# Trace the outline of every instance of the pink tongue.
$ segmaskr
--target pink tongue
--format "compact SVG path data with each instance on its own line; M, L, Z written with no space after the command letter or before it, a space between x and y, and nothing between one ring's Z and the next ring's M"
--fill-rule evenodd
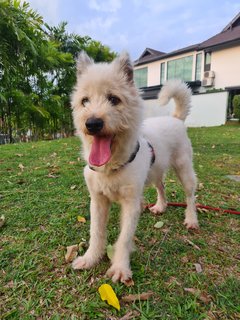
M96 166L101 166L105 164L110 160L111 156L111 149L110 149L112 138L111 136L105 137L98 136L94 136L93 142L90 154L89 159L90 164Z

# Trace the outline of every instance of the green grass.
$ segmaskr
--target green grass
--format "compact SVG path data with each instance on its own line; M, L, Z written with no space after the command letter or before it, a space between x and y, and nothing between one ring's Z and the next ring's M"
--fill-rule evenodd
M163 216L154 216L147 211L142 214L136 234L136 250L131 257L135 286L127 287L121 284L113 284L104 275L110 264L106 256L96 268L89 271L72 271L70 264L65 263L64 257L67 246L89 239L89 196L82 176L83 162L79 157L79 142L77 137L63 140L0 146L0 215L4 214L7 223L1 228L0 269L0 310L2 319L119 319L132 310L132 319L240 319L240 272L239 265L240 221L238 216L216 212L199 212L200 233L190 233L182 226L184 209L170 207ZM194 164L198 179L197 202L207 205L240 210L240 183L227 179L226 175L240 175L240 126L225 126L224 127L189 129L189 135L192 141L194 150ZM139 301L131 304L121 303L120 313L101 300L97 291L99 286L105 282L112 285L119 298L130 293L141 293L150 290L155 294L147 301ZM166 192L170 201L179 202L184 201L184 193L171 171L166 181ZM108 230L109 244L114 242L118 232L119 206L113 205ZM150 188L144 194L148 202L154 202L156 192ZM154 225L158 220L165 221L162 229L154 229ZM200 294L187 293L183 288L193 288L199 290ZM85 225L77 221L78 214L87 218ZM200 263L203 269L201 273L196 272L194 263ZM207 302L202 301L201 294L209 298ZM191 245L187 240L195 244L199 249Z

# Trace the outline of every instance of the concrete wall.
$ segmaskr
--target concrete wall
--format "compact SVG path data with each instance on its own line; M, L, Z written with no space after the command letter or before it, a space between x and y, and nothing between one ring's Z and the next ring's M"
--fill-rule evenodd
M190 115L187 118L185 122L187 126L192 127L200 127L217 126L225 124L227 115L227 106L228 92L224 91L223 92L202 94L192 95L192 107ZM144 103L145 104L144 115L145 118L159 116L171 115L174 108L174 102L172 99L167 106L158 106L157 100L145 100Z

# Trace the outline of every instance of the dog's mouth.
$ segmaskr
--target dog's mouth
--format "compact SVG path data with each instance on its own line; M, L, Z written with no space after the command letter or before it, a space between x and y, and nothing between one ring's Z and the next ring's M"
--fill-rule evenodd
M89 157L89 162L91 165L99 167L104 165L109 162L109 161L111 157L111 146L113 138L113 136L106 136L94 135L93 137L93 141Z

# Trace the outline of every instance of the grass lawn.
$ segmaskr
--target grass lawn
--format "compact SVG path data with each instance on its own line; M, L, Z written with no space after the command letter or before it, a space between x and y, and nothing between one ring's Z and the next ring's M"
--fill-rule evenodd
M168 319L222 319L233 320L240 319L240 216L210 211L199 211L200 232L188 232L182 224L184 212L183 208L169 207L164 215L155 216L146 211L142 214L136 234L136 250L132 256L132 267L134 278L134 286L128 288L122 284L114 284L108 279L104 275L110 264L107 255L97 267L89 271L73 271L70 264L65 262L66 246L88 241L89 237L89 196L82 176L83 162L79 157L79 141L76 137L62 140L0 146L0 216L4 214L6 221L4 226L0 228L1 237L0 258L0 319ZM198 179L197 203L224 208L230 208L240 211L240 183L228 179L225 175L240 175L240 126L224 126L212 128L190 128L189 133L194 149L194 164ZM104 283L110 283L120 300L121 308L119 312L99 299L98 288ZM166 190L169 202L184 202L184 194L174 175L170 172L166 180ZM119 207L113 204L108 229L108 239L111 244L115 241L119 228L118 223ZM142 293L152 291L153 295L149 300L123 303L121 297L130 294ZM151 204L156 196L154 190L150 188L145 192L145 199ZM157 221L164 221L164 226L159 229L153 228ZM86 223L78 222L77 216L86 217Z

